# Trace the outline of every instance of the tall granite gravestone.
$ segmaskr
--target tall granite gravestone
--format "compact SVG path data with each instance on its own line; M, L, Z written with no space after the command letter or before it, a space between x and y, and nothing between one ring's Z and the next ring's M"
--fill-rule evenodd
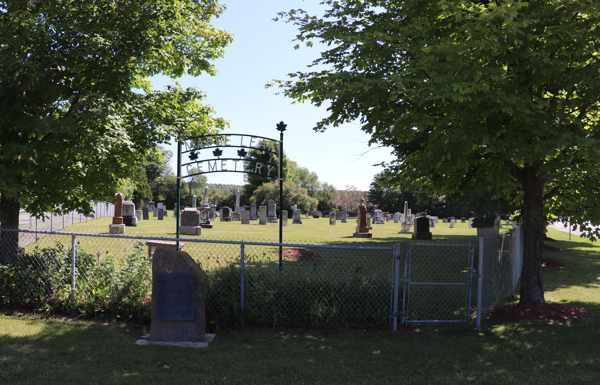
M224 222L222 221L228 222L232 220L231 215L231 209L228 207L226 206L220 209L220 221Z
M267 207L265 206L260 206L259 209L259 225L266 225L267 223Z
M115 211L114 216L112 219L112 224L109 225L109 234L125 234L125 225L123 219L123 208L124 194L118 192L115 196Z
M148 341L191 342L203 342L205 338L205 295L207 275L187 252L175 251L163 246L159 246L154 253L152 260L152 288L151 313L152 317Z
M191 235L202 235L202 228L200 225L200 212L195 208L187 208L182 212L181 217L180 234Z
M196 208L197 206L197 199L196 195L192 195L192 208Z
M354 237L365 238L372 238L372 233L370 233L367 224L367 210L364 202L364 198L362 198L357 212L357 220L356 218L357 226L355 231L353 234Z
M276 205L275 201L271 200L268 200L268 204L267 209L268 207L267 216L267 221L270 223L277 223Z
M236 190L236 206L235 204L234 212L232 218L233 221L240 221L241 219L240 197L240 191L238 190Z
M299 209L295 209L293 213L293 218L292 224L302 224L301 217L301 210Z
M281 218L282 224L284 227L288 225L288 211L286 210L282 210Z
M408 203L406 200L404 203L404 212L401 219L401 228L399 232L401 234L408 234L412 233L411 228L411 224L409 216L410 216L410 211L411 211L408 207Z
M241 207L241 224L250 224L250 212L249 207L247 210L246 206L242 206L244 207Z
M344 207L342 212L342 216L341 223L347 223L348 215L347 209L348 208Z
M329 214L329 224L332 225L336 225L336 210L331 210Z
M250 219L253 220L257 220L258 218L257 212L257 208L256 203L252 203L250 207Z
M135 215L136 210L135 209L135 205L133 202L129 201L124 201L123 204L123 222L126 226L130 226L134 227L137 226L137 218Z
M203 203L203 207L209 207L208 196L208 187L205 186L204 190Z
M144 207L142 211L143 213L143 219L145 220L149 220L149 218L148 207Z
M158 220L164 220L164 209L162 208L158 208Z
M416 217L415 222L416 223L415 228L416 229L412 236L413 239L423 239L428 240L432 239L432 234L429 230L430 221L426 215L421 215Z

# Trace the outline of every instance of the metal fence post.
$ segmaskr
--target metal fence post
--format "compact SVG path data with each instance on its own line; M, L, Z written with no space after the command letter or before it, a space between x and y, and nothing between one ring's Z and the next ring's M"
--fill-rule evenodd
M408 315L409 298L410 272L409 273L410 268L411 242L405 245L404 273L404 277L403 280L404 284L402 296L402 324L407 325Z
M54 214L50 213L50 231L53 231L53 215Z
M479 255L478 262L477 275L476 312L476 329L480 329L482 308L481 307L483 292L483 276L484 254L484 237L480 235L479 240Z
M240 314L241 312L240 323L241 327L244 327L244 243L241 243L240 246Z
M74 305L76 302L76 235L72 235L72 239L71 272L71 279L72 299Z
M400 244L395 244L394 247L393 253L394 269L392 287L393 292L392 295L392 330L395 331L397 330L397 325L398 305L399 297L400 275L401 246Z
M62 229L66 228L65 227L65 215L63 212L62 217Z

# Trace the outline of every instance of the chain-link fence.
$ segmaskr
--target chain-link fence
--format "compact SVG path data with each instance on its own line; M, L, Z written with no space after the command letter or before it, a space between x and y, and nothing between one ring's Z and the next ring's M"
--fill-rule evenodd
M19 238L18 252L9 254L0 245L0 303L44 304L76 310L87 315L104 314L119 317L149 319L152 288L152 253L160 244L174 247L177 241L182 250L190 254L207 274L206 304L207 320L217 325L252 324L281 324L315 326L382 326L391 320L394 329L397 322L470 322L472 312L471 283L474 249L472 244L413 242L383 247L374 247L367 244L336 246L313 244L284 244L235 240L161 238L2 229L2 246L13 234ZM479 247L480 263L484 275L478 275L481 288L477 297L481 304L478 319L513 292L520 272L514 239L518 232L487 240Z
M515 291L520 278L523 262L523 226L521 225L496 237L480 237L479 244L477 301L476 310L476 322L478 328L482 318L507 298L515 295Z

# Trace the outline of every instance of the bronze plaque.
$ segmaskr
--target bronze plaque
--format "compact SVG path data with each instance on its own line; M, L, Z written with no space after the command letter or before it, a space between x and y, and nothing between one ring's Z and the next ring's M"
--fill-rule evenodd
M163 320L196 320L196 276L192 274L156 273L156 289L155 313L156 319Z

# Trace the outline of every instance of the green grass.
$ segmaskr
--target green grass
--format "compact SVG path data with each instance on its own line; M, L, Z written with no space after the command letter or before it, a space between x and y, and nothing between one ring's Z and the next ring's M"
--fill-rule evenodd
M566 263L566 268L543 268L547 301L560 302L585 308L590 314L582 320L549 323L538 321L512 323L488 320L484 322L480 331L473 331L473 325L447 326L428 325L402 329L395 333L375 330L315 330L260 328L220 330L208 349L193 349L153 346L135 346L134 341L147 330L143 327L75 321L67 319L42 319L35 316L15 314L0 316L0 384L201 384L205 383L262 384L548 384L598 384L600 377L600 247L576 236L569 242L567 234L551 230L548 235L559 241L551 244L562 249L558 252L546 252L545 256Z

